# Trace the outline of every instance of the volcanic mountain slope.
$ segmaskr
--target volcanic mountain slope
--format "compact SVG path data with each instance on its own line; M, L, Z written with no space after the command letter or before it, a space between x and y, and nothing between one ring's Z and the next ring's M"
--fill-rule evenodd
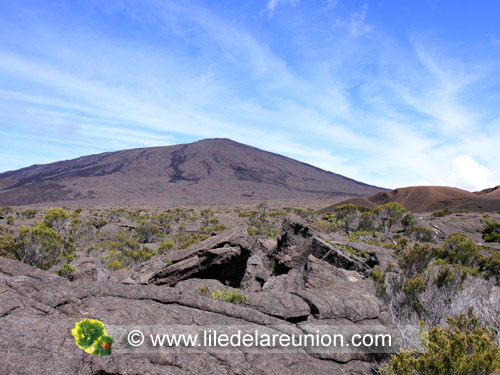
M416 186L414 187L400 188L387 192L380 192L368 197L355 197L325 208L320 211L325 212L332 211L338 205L349 203L365 206L371 208L390 202L398 202L408 210L415 212L429 212L442 209L446 207L454 207L460 209L465 209L476 211L494 212L500 210L500 196L498 187L491 189L487 189L480 192L473 193L456 188L437 186Z
M37 165L0 174L0 205L16 205L50 203L105 205L130 205L141 204L162 205L208 203L227 203L253 199L264 200L273 199L324 198L338 196L359 196L372 194L384 190L312 166L289 158L225 139L208 139L189 144L128 150L92 155L45 165Z

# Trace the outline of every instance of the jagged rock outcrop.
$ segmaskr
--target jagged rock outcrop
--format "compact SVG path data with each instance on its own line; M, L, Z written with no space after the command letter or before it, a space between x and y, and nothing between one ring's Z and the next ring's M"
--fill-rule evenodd
M256 242L248 234L245 226L234 228L226 233L209 238L202 242L184 250L169 253L160 257L156 257L151 260L140 265L129 277L140 283L152 283L156 285L174 285L179 281L193 277L197 278L216 279L224 283L228 282L234 286L239 285L243 277L248 259ZM167 261L171 261L173 265L165 266Z
M368 267L365 261L348 253L337 246L328 243L309 227L301 223L294 221L285 221L282 232L283 232L273 256L277 261L277 273L285 273L292 269L300 269L304 267L307 261L308 256L312 255L338 267L343 269L357 271L361 272L365 271Z

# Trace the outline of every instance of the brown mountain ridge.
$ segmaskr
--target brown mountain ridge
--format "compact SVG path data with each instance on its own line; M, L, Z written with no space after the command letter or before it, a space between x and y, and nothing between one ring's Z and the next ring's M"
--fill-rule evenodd
M192 143L162 147L142 148L105 153L42 165L35 165L25 168L0 174L0 205L59 204L104 205L110 206L129 205L159 205L228 203L254 199L259 200L309 198L326 198L348 196L364 196L385 190L285 157L226 139L207 139Z
M440 186L415 186L413 187L400 188L386 192L379 192L373 195L366 197L357 197L351 198L334 205L324 208L321 212L328 212L333 210L337 206L344 204L350 203L371 208L390 202L397 202L410 211L419 213L440 210L446 207L454 207L458 209L467 209L473 211L495 212L500 210L500 196L498 187L487 189L474 193L457 188Z

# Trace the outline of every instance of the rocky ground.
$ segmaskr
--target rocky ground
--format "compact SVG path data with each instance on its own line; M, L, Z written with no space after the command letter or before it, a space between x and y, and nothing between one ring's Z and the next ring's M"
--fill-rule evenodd
M86 234L87 240L75 243L77 256L70 261L75 270L65 277L55 276L56 266L46 271L0 256L0 367L5 374L69 374L324 374L369 374L375 372L380 361L388 358L386 354L351 350L338 351L304 348L289 352L202 349L178 350L143 350L130 348L119 329L148 326L234 327L289 334L312 333L325 327L348 327L351 333L379 327L398 336L392 306L381 293L374 272L375 268L401 272L391 239L403 228L396 223L390 237L364 242L339 230L325 227L327 223L311 211L298 210L272 216L267 208L265 219L270 221L262 227L247 214L251 211L260 212L261 206L240 215L233 211L222 210L209 218L219 218L211 225L224 225L185 248L175 248L138 263L116 269L104 260L106 253L89 253L85 250L126 230L133 237L139 222L106 216L106 223ZM498 213L487 217L478 213L459 213L433 219L429 213L416 218L420 224L434 231L434 244L440 244L450 233L458 231L465 233L488 254L497 250L499 244L484 244L481 235L485 220L498 220ZM92 356L77 348L71 330L83 317L101 320L115 341L112 355L104 357ZM181 223L173 220L169 233L140 245L156 249L171 237L173 245ZM28 224L41 219L43 212L39 212L31 219L23 218L11 225L3 225L4 233L16 234L21 223ZM499 295L497 284L491 276L480 280L488 285L488 299ZM239 301L214 299L212 293L224 291L243 298ZM80 224L92 218L90 212L83 212L81 218ZM153 214L146 215L142 219L154 221ZM198 211L199 225L203 224L203 217ZM94 217L105 218L104 212ZM194 220L192 228L199 228Z

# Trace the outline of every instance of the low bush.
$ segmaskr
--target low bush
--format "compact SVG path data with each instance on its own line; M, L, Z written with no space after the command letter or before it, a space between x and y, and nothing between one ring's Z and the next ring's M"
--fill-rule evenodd
M418 353L408 350L402 350L391 358L390 362L382 366L381 374L386 375L392 374L397 375L434 375L451 374L464 375L473 374L490 375L497 374L500 368L500 348L495 339L495 333L487 326L481 325L476 317L472 315L473 311L469 310L468 314L462 314L455 318L448 318L448 329L437 326L431 327L428 332L421 334L421 340L425 349L425 353Z
M7 236L0 236L0 256L3 256L12 259L17 259L16 242L16 237L9 235L5 235Z
M405 228L405 232L408 236L413 242L433 242L435 235L433 230L420 226L416 225L412 225Z
M29 209L22 212L21 212L19 216L23 218L30 219L36 218L35 217L38 212L38 210L36 209Z
M22 262L45 270L51 267L64 256L68 255L73 253L75 249L73 244L64 238L44 221L36 224L32 228L21 226L19 236L16 246L16 258Z
M434 256L435 248L433 248L427 244L421 245L423 244L416 243L415 245L409 248L404 249L400 250L398 258L398 265L402 268L403 272L407 277L412 278L415 274L419 273L420 274L427 268Z
M60 276L64 277L69 278L74 274L75 270L76 269L72 266L68 264L63 264L56 273Z
M0 216L4 217L10 214L13 214L14 212L13 208L10 206L3 206L5 207L0 207Z
M70 218L70 214L66 210L62 208L53 208L47 210L44 216L43 221L48 227L52 228L58 232L60 232L65 229L68 223Z
M478 248L475 243L462 233L452 233L444 240L442 248L437 248L436 257L445 261L451 264L460 264L464 266L472 268L478 265L481 260Z
M222 289L224 290L212 292L211 295L212 299L221 300L227 302L238 304L245 303L248 299L248 297L244 295L240 292L238 290L234 290L230 292L227 288Z
M431 217L434 218L443 217L451 214L452 212L452 210L451 209L446 207L446 208L432 212Z
M170 251L174 248L174 244L171 242L163 242L158 248L158 254L162 254L166 253Z
M482 237L485 241L486 242L500 242L500 223L494 222L488 222L484 229Z
M371 275L371 278L375 281L377 293L381 295L385 294L387 288L385 284L385 276L384 271L383 273L381 269L378 265L373 268Z
M155 241L158 237L164 237L159 227L149 222L143 221L134 229L134 239L141 243L151 243Z
M486 271L489 276L499 276L500 274L500 250L493 250L489 257L485 259L485 264L487 271Z

